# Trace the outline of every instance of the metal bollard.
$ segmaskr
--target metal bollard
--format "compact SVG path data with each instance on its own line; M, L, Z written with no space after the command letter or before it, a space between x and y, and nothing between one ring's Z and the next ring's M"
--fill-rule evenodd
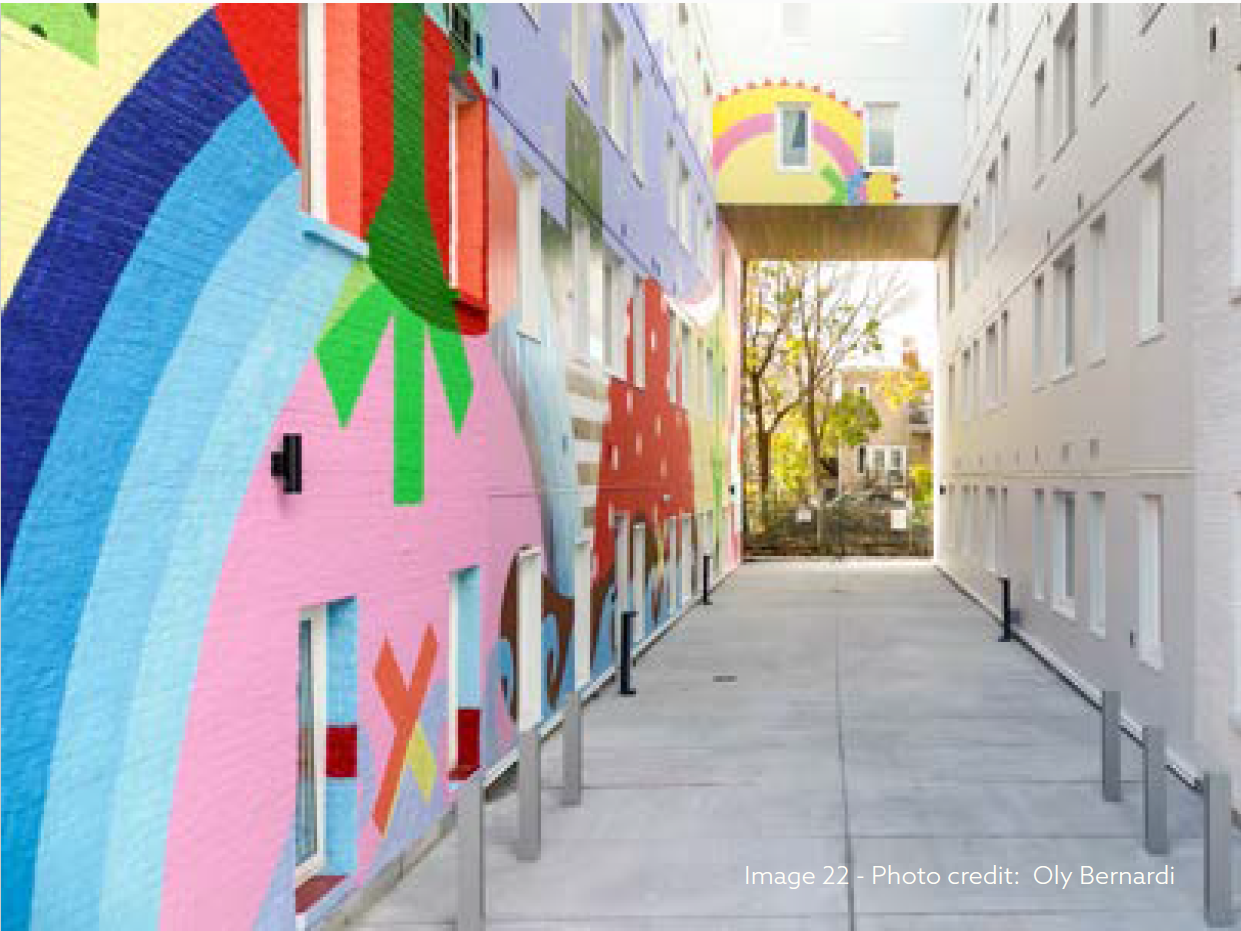
M1166 733L1164 727L1156 725L1144 725L1143 730L1143 749L1145 849L1150 854L1167 854L1169 850L1168 821L1168 799L1166 757Z
M485 857L484 834L485 770L479 769L457 790L456 814L458 841L457 887L457 928L463 931L481 931L485 925Z
M1121 777L1121 729L1120 725L1121 693L1115 690L1105 690L1102 695L1101 742L1102 792L1105 801L1116 802L1121 801L1122 796Z
M1007 642L1012 640L1011 581L1006 575L1000 578L1002 607L1002 633L998 640Z
M517 859L525 861L533 861L539 859L541 848L541 736L537 724L520 734L519 743L518 794L519 798L519 833L517 851Z
M1231 853L1231 791L1229 774L1222 772L1209 772L1203 775L1203 788L1205 819L1204 832L1204 916L1208 927L1229 927L1235 922L1232 901Z
M711 562L711 557L709 553L704 553L703 558L702 581L702 603L705 605L710 605L710 590L711 574L710 570Z
M621 634L620 680L619 693L624 696L631 696L636 694L636 690L632 686L633 642L633 628L636 615L635 611L630 610L622 613L621 618L622 623Z
M583 708L580 691L574 690L567 695L562 728L562 754L564 787L563 802L566 806L580 805L582 798L583 778Z

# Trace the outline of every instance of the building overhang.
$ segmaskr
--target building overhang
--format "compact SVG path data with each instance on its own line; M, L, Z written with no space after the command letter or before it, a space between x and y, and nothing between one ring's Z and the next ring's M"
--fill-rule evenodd
M930 260L938 256L956 209L956 204L911 205L907 204L845 206L789 204L720 204L720 210L742 259L873 261Z

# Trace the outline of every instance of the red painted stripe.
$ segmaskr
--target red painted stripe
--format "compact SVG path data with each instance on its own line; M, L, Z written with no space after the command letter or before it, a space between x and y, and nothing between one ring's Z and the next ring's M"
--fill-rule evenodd
M301 165L300 5L267 3L226 3L217 6L215 12L236 58L260 104L271 122L294 163Z
M393 29L391 4L362 4L359 13L359 57L361 96L362 173L361 186L362 230L367 230L376 213L391 180L393 169L393 72L392 55Z

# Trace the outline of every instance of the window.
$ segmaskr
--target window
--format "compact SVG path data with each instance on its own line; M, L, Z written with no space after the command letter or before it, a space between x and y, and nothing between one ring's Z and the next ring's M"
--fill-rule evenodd
M999 515L997 539L997 571L1007 574L1008 568L1008 525L1009 520L1008 503L1008 488L1000 489Z
M1010 140L1009 135L1005 135L1001 144L999 172L999 188L997 206L998 220L997 224L1000 236L1007 228L1010 209L1011 153Z
M972 221L968 209L963 216L961 230L961 259L963 287L968 286L970 280L973 273L973 264L971 260L971 244L972 234L971 225Z
M589 342L589 324L591 313L590 303L591 293L590 283L591 265L591 234L585 218L574 214L572 224L572 245L574 300L572 307L570 324L572 336L570 343L579 358L584 359L588 356Z
M1011 49L1011 35L1012 31L1011 18L1012 5L1005 3L999 5L999 10L1001 21L1002 60L1006 61Z
M811 37L811 19L812 3L781 3L781 34L784 40L790 42L809 42Z
M1076 69L1077 36L1076 29L1076 6L1072 5L1065 15L1055 36L1056 88L1055 94L1057 142L1063 146L1076 132L1076 102L1077 98Z
M862 445L857 448L857 471L861 474L865 474L866 470L867 454L867 447Z
M967 143L972 137L974 129L974 117L973 90L972 81L967 79L964 88L964 102L966 135Z
M1044 363L1044 281L1041 275L1034 279L1033 286L1032 311L1032 336L1031 340L1032 354L1032 381L1035 388L1039 387L1042 383Z
M1099 2L1090 3L1090 11L1091 85L1092 93L1097 96L1103 89L1106 83L1106 63L1108 47L1108 4Z
M326 22L325 3L307 3L300 6L301 79L302 83L302 209L315 218L328 222L327 120L326 49Z
M1034 490L1032 529L1032 578L1033 598L1040 600L1044 599L1046 590L1045 569L1046 548L1045 539L1045 498L1043 489Z
M601 101L605 124L613 140L622 152L625 148L624 66L626 62L624 34L609 5L603 5L601 38L602 50L602 70Z
M906 448L903 446L894 446L889 449L890 461L889 466L894 475L894 479L898 481L903 481L905 474L905 458Z
M588 20L590 4L573 4L571 8L571 66L573 82L584 97L588 96L588 72L590 56L590 44Z
M640 279L635 275L633 279L632 300L631 341L633 382L639 388L645 388L645 359L647 344L645 321L645 305L643 289Z
M867 164L870 169L894 169L896 165L895 135L897 111L897 105L893 103L873 103L867 105Z
M986 180L987 213L988 225L988 246L993 249L998 241L999 233L999 195L998 160L993 160L987 172Z
M982 371L983 363L980 340L976 338L973 343L972 357L973 361L972 372L972 383L970 387L971 399L971 406L976 412L980 412L982 408Z
M968 419L972 412L972 399L970 395L971 377L971 368L972 362L970 349L966 348L963 352L961 373L962 377L961 393L962 411L962 419Z
M1234 303L1241 299L1241 171L1233 170L1232 176L1232 278ZM1232 156L1234 164L1241 155L1241 64L1232 70L1231 116L1232 128Z
M1101 215L1092 222L1089 229L1090 252L1089 321L1088 327L1089 349L1092 359L1102 359L1106 352L1107 307L1106 302L1106 226L1105 217Z
M950 418L954 419L959 418L958 404L956 382L956 369L955 364L950 363L948 367L948 375L947 379L948 389L948 413Z
M999 399L999 347L998 324L994 322L987 327L985 337L986 361L986 399L989 406L995 406Z
M783 171L805 171L811 168L809 143L810 127L810 110L808 104L778 104L776 112L779 144L777 156L777 169Z
M520 299L519 332L537 339L540 335L542 264L541 235L541 176L535 171L523 166L519 176L517 232L517 254Z
M677 190L678 212L678 222L677 227L680 240L688 249L690 242L692 224L690 216L691 208L690 179L688 169L683 161L678 160L678 183Z
M871 447L871 477L879 479L882 479L886 466L886 447Z
M1106 587L1107 583L1106 546L1105 495L1101 492L1090 492L1087 501L1088 614L1088 625L1092 633L1101 638L1106 635Z
M1162 330L1164 321L1163 290L1164 232L1163 162L1159 161L1142 175L1142 201L1140 247L1138 327L1139 339L1146 339L1159 334Z
M622 285L625 278L623 268L615 258L609 255L604 261L602 268L603 277L602 288L602 308L603 362L606 370L618 377L623 377L620 361L620 354L623 337L624 303Z
M1059 613L1070 618L1075 617L1076 581L1076 510L1075 494L1068 492L1056 492L1054 496L1053 553L1053 607Z
M1163 544L1163 517L1162 498L1157 495L1142 495L1139 499L1138 532L1138 629L1137 645L1139 660L1155 668L1161 668L1164 635L1162 620Z
M1057 260L1055 264L1056 296L1055 325L1056 376L1062 376L1072 371L1075 363L1075 261L1073 248L1069 247Z
M857 392L861 397L865 399L869 399L869 385L863 384L857 386Z
M986 548L986 568L993 573L997 572L998 560L998 546L999 524L997 489L993 487L988 487L985 492Z
M450 594L447 659L448 675L448 758L451 767L449 778L457 781L467 779L481 765L480 723L483 691L480 680L480 574L478 566L452 572L449 576Z
M327 622L325 606L302 610L299 618L297 707L298 723L297 778L295 803L296 839L296 859L295 880L299 884L323 870L326 860L326 808Z
M984 82L987 86L987 99L993 98L998 76L997 59L999 52L999 4L993 4L988 8L986 22L986 77Z
M972 251L971 264L976 275L982 270L984 257L982 249L983 237L987 226L985 215L981 207L980 194L975 193L972 205L972 215L975 219L975 225L972 231L970 245Z
M1009 314L1006 310L1001 313L999 332L999 372L998 376L999 388L999 396L1001 400L1006 400L1008 396L1009 358Z
M682 322L680 326L680 358L681 368L680 373L681 377L680 400L683 407L689 407L692 381L693 344L691 340L691 331L688 323Z
M644 134L642 100L642 77L641 72L635 63L632 73L632 82L630 100L630 113L631 121L630 130L632 166L633 173L640 182L644 179L644 153L643 138Z
M1034 156L1036 168L1041 170L1047 157L1046 122L1046 63L1040 63L1034 74L1034 117L1035 121L1034 144Z

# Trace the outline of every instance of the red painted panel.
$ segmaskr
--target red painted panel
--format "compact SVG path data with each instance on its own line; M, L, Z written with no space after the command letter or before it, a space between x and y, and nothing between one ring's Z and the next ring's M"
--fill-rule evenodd
M430 18L424 18L423 29L424 51L424 129L423 133L425 198L443 269L450 268L449 240L451 219L449 162L450 156L449 109L450 102L449 79L454 63L450 40Z
M362 218L362 145L359 4L330 3L325 8L327 40L326 57L328 205L330 220L334 225L359 237L363 237Z
M326 776L336 778L357 778L357 725L329 725L326 730Z
M216 15L239 63L260 103L293 161L301 166L301 108L299 4L259 4L227 3L216 6Z
M458 781L466 779L479 768L481 762L480 753L480 735L481 713L479 708L462 708L457 711L457 761L449 775L450 780Z

